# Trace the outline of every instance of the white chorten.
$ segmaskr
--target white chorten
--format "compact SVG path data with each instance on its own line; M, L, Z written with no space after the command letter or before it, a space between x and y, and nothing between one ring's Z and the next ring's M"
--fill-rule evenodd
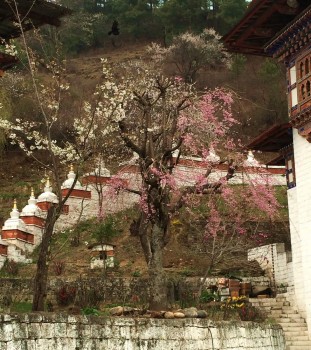
M95 171L87 174L88 175L102 177L110 178L111 176L110 170L105 167L105 164L102 159L99 159L98 163L98 167L94 170Z
M42 214L42 210L36 205L37 201L34 195L34 192L32 188L31 190L31 195L28 201L28 204L22 209L21 216L41 216Z
M244 166L253 167L258 167L260 166L259 162L255 159L254 153L253 155L252 151L248 151L247 160L245 160L243 164Z
M220 158L215 152L214 148L211 147L209 151L209 154L206 158L205 157L206 161L213 163L219 163L220 159Z
M58 200L57 195L52 192L52 188L50 184L49 177L46 182L46 187L45 185L44 191L43 193L39 195L37 202L43 202L58 203Z
M14 230L18 229L24 231L26 231L26 226L24 222L19 218L20 216L20 214L17 208L17 204L15 199L14 202L13 208L10 214L10 218L5 221L3 226L2 230Z
M73 166L71 166L70 169L69 174L68 172L67 178L63 183L61 187L63 189L68 189L72 188L72 186L74 182L76 175L73 170ZM76 181L74 188L79 190L83 189L83 188L80 182L78 181Z

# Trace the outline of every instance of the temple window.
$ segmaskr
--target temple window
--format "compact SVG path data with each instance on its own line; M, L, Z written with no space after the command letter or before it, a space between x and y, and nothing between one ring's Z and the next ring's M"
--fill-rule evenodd
M309 72L309 61L308 57L305 61L305 74L308 74Z
M304 64L302 61L300 64L300 78L302 78L304 74Z
M304 99L306 98L305 87L304 83L303 85L302 83L301 90L301 98Z
M297 105L298 103L297 89L295 86L295 88L291 90L291 107L293 107Z
M293 154L289 154L286 158L286 175L287 185L288 189L292 188L296 186L295 177L295 170L294 159Z
M310 95L310 93L311 88L310 84L311 86L310 81L307 81L306 86L306 91L308 98Z
M290 85L292 85L296 83L296 67L294 64L294 66L290 68Z

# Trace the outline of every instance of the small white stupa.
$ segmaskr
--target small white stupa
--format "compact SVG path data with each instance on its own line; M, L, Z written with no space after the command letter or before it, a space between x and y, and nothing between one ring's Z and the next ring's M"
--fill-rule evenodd
M251 150L249 151L248 152L247 158L244 162L243 165L247 167L259 167L260 165L258 161L256 160L254 155Z
M74 182L76 175L74 172L73 166L71 165L69 173L68 172L67 178L62 184L61 189L68 189L72 188L72 186ZM77 180L75 184L74 189L77 189L82 190L83 188L80 182Z
M37 201L34 195L34 192L32 187L31 189L31 194L27 205L22 209L21 216L36 216L40 217L42 216L42 212L40 208L36 205L37 203Z
M46 184L44 188L44 192L43 193L39 195L37 202L38 203L46 202L53 203L58 203L58 200L57 195L52 192L52 187L51 187L49 178L47 178Z
M220 158L215 152L214 148L212 146L209 150L209 155L204 159L207 161L211 163L219 163L220 159Z
M10 214L10 218L5 221L3 227L2 226L2 231L9 230L14 230L27 231L27 228L23 220L20 219L20 213L18 209L17 208L17 202L15 198L13 208Z
M86 175L96 176L99 177L110 178L111 176L111 174L108 168L106 168L104 161L101 159L98 160L98 165L94 171Z

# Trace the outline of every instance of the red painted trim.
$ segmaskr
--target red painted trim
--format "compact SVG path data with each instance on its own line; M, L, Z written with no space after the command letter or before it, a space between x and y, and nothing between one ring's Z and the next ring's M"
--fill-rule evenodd
M89 175L84 177L83 177L81 182L85 185L89 184L100 183L104 183L102 184L108 183L111 178L109 177L101 177L93 175Z
M50 209L51 203L49 202L44 201L46 202L37 202L36 206L37 205L42 211L48 211L49 207Z
M73 189L71 192L69 197L83 198L87 198L90 199L91 197L91 191L85 190ZM65 197L70 191L70 189L62 189L61 192L63 197Z
M20 216L20 218L24 221L26 225L34 225L40 227L44 227L45 219L34 216Z
M285 166L281 168L269 168L265 169L268 170L266 171L272 174L275 174L284 175L286 172Z
M34 235L30 233L26 232L17 229L11 230L13 229L9 230L2 229L2 231L1 235L3 240L10 239L18 239L29 243L34 244Z

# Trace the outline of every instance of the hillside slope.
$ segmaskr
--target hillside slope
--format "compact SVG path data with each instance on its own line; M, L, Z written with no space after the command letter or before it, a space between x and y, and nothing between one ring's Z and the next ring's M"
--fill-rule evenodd
M2 223L8 218L15 197L18 201L18 206L20 210L26 203L30 193L30 188L34 187L36 195L41 193L43 186L41 180L44 175L44 169L38 164L13 147L8 147L3 154L0 164L0 219ZM101 77L101 58L107 58L115 65L133 59L147 58L144 50L146 45L136 45L128 47L124 46L116 48L112 47L86 53L77 58L70 59L67 63L67 76L74 89L77 103L92 92L94 87ZM172 228L173 232L172 239L165 249L165 266L167 271L184 275L199 275L203 273L209 261L200 241L187 226L185 222ZM257 100L263 93L261 84L251 89L247 88L247 75L234 76L229 72L220 72L216 70L202 72L197 86L210 88L220 85L224 85L231 88L236 88L239 93L236 98L235 111L241 121L240 132L246 140L257 132L255 125L261 124L260 118L253 123L248 117L253 113L257 113ZM90 232L82 233L80 246L72 246L70 232L66 232L59 237L55 237L56 240L52 256L51 269L52 276L55 272L53 266L60 262L64 264L64 276L71 277L81 274L90 273L89 267L90 253L84 242L90 242ZM117 246L116 251L116 257L119 267L114 273L129 275L146 273L146 267L138 238L129 235L129 222L125 222L121 234L114 242ZM246 250L243 244L240 250L233 256L226 256L221 266L217 267L218 272L225 273L244 273L249 274L253 268L252 264L246 263ZM270 241L285 242L289 246L288 230L286 220L275 224L263 223L267 230L273 233ZM250 59L245 69L248 73L253 72L264 60L255 58ZM35 268L35 264L20 269L23 275L31 276ZM262 111L270 111L269 106L261 105ZM64 178L65 180L67 170L63 169ZM256 97L254 102L251 97ZM180 221L184 221L181 216Z

